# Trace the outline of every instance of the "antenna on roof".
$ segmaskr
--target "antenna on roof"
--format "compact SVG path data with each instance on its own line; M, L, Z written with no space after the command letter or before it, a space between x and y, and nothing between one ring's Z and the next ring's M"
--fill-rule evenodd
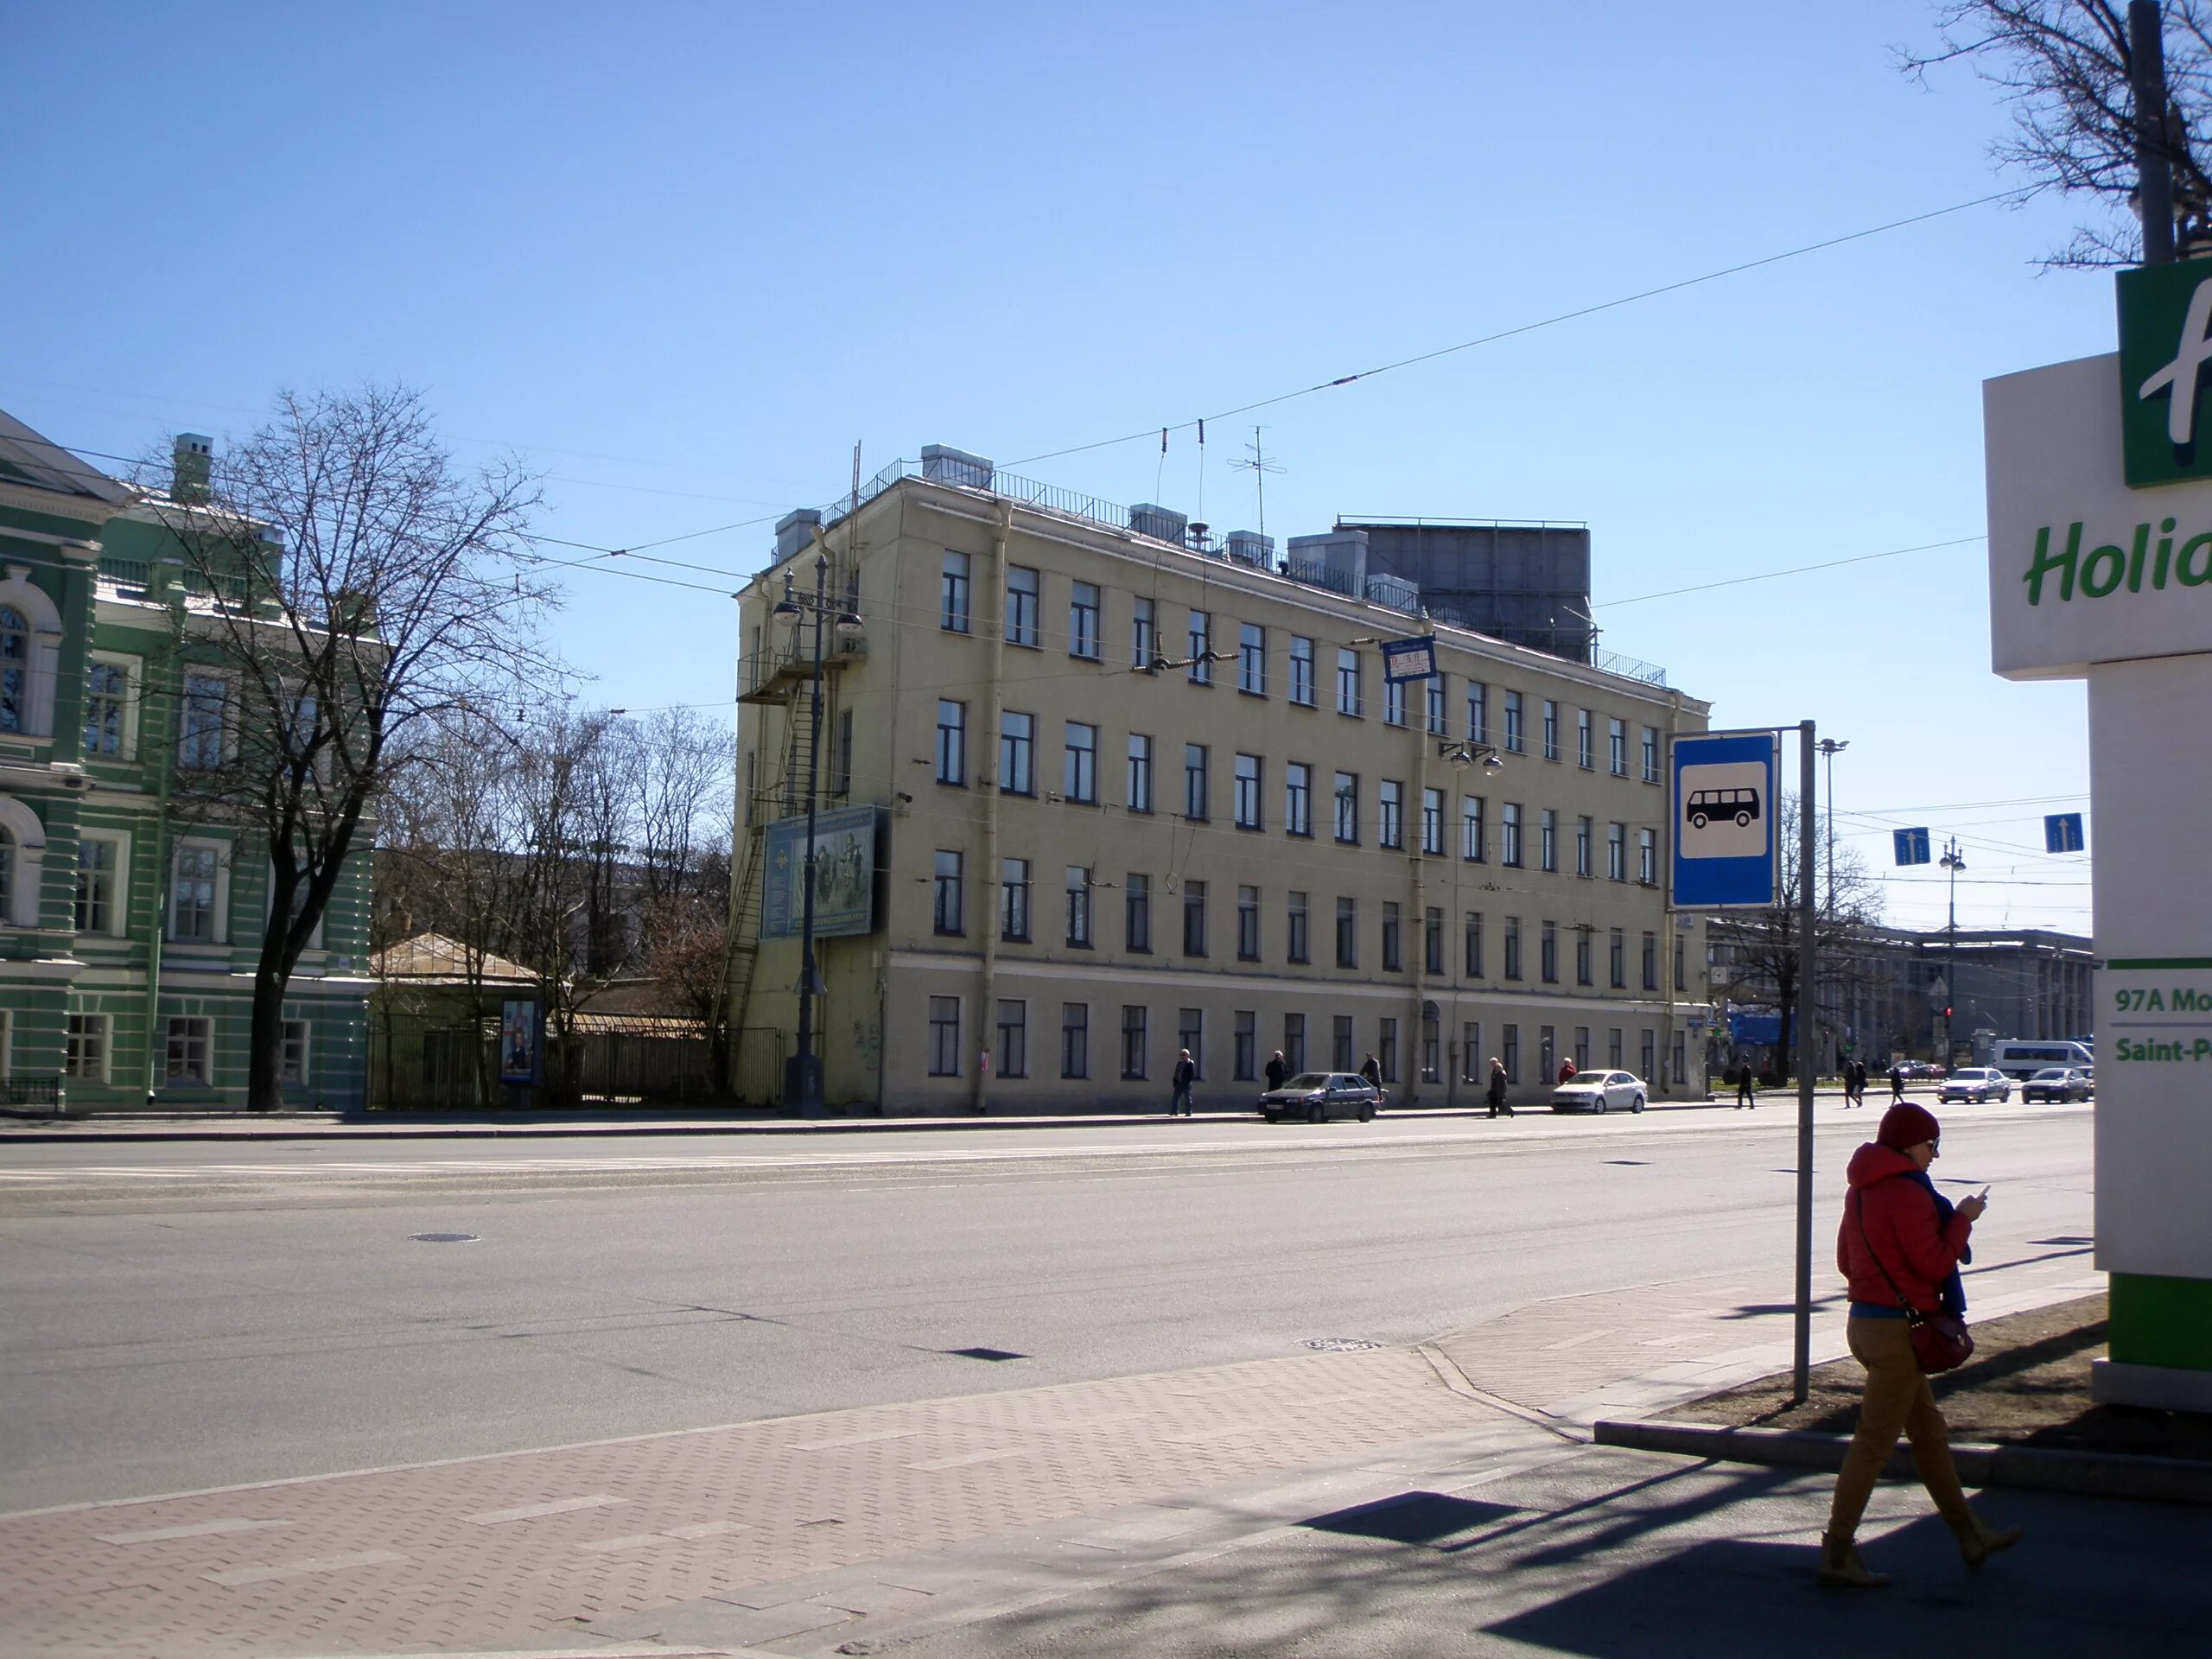
M1254 473L1258 496L1257 532L1264 537L1264 477L1270 474L1281 474L1287 469L1268 457L1262 446L1262 427L1255 424L1253 442L1244 446L1251 454L1249 460L1232 461L1230 464L1233 468Z

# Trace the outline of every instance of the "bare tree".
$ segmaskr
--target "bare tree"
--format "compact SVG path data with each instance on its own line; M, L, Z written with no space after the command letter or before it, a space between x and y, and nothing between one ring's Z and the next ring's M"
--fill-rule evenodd
M270 865L270 915L254 976L247 1105L264 1110L280 1106L283 1003L291 975L322 917L376 803L400 766L422 751L406 741L417 724L462 707L487 683L536 683L552 670L535 645L534 622L550 594L530 575L521 537L537 496L534 480L512 464L463 474L437 441L419 395L405 389L369 386L350 393L283 394L274 419L218 461L205 502L158 500L207 597L194 620L231 675L238 702L224 715L232 736L221 765L179 775L188 800L209 816L227 816L259 830Z
M2134 203L2137 179L2132 53L2125 0L1945 0L1936 7L1938 47L1931 51L1897 50L1903 71L1923 83L1931 68L1967 62L2012 108L2013 130L1991 146L1995 162L2024 175L2033 187L2090 197L2103 211L2044 262L2050 268L2091 268L2133 264L2140 258L2141 236ZM2167 99L2164 120L2153 142L2171 165L2177 247L2212 236L2212 181L2207 175L2208 153L2194 134L2212 131L2212 3L2205 0L2165 0L2162 7Z

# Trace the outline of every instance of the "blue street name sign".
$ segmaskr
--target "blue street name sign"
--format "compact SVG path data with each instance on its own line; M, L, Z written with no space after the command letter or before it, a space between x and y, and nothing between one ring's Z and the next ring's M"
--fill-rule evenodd
M1382 642L1386 681L1394 682L1431 679L1438 673L1435 636L1422 637Z
M2044 818L2047 852L2056 854L2082 851L2084 848L2083 815L2077 813L2047 815Z
M1929 830L1925 826L1894 830L1895 864L1900 866L1926 864L1931 861Z
M1764 908L1777 901L1777 748L1772 732L1708 734L1675 738L1672 752L1671 904L1681 909Z

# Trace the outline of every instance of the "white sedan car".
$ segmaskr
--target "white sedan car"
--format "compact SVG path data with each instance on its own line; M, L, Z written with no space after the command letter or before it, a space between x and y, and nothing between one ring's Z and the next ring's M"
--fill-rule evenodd
M1616 1107L1639 1114L1644 1108L1647 1094L1646 1084L1624 1070L1581 1072L1555 1089L1551 1101L1554 1112L1584 1111L1603 1114Z

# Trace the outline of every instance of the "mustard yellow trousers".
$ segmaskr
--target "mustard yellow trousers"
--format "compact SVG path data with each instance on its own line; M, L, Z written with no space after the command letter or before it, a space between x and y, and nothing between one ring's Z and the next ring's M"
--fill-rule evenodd
M1833 1541L1852 1540L1878 1478L1902 1431L1909 1439L1919 1478L1946 1521L1955 1528L1973 1522L1948 1447L1947 1427L1913 1353L1908 1325L1903 1319L1852 1318L1847 1326L1850 1351L1866 1370L1866 1382L1859 1425L1839 1476L1827 1531Z

